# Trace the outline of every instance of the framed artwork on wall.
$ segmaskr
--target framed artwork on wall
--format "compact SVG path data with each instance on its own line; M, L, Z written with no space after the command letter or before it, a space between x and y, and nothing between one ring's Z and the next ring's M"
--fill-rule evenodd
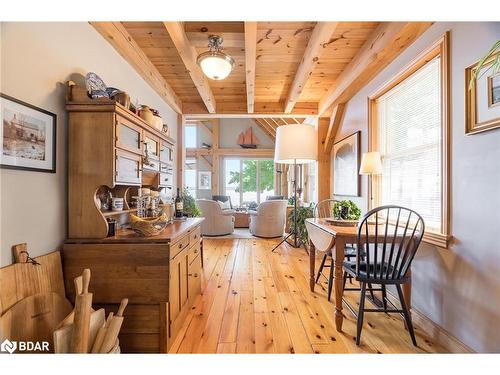
M56 115L52 113L1 93L0 94L0 111L2 119L2 126L0 129L0 136L2 140L0 148L0 168L56 173Z
M209 171L199 171L198 174L198 189L203 190L210 190L211 188L211 172Z
M349 196L360 196L360 177L359 173L360 161L360 143L361 131L358 131L350 135L335 143L333 147L334 179L334 187L333 191L334 195Z
M477 73L478 63L466 68L465 74L466 106L466 126L465 131L467 135L494 129L500 127L500 74L493 71L491 67L498 55L498 53L489 58L485 64L480 69ZM471 82L472 77L478 77L475 79Z

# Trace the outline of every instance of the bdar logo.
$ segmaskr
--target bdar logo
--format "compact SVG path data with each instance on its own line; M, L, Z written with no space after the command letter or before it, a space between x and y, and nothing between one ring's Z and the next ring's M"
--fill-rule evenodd
M10 340L6 339L5 339L0 346L0 351L4 352L8 352L11 354L15 351L17 347L17 343L15 342L11 342Z

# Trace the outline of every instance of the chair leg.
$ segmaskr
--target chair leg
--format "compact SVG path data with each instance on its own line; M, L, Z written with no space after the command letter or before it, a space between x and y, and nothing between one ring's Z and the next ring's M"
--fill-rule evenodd
M328 255L326 252L321 262L316 278L316 282L317 284L322 273L326 259Z
M334 261L332 256L332 258L330 266L330 268L328 284L328 301L332 300L331 299L331 295L333 287L334 271Z
M384 312L387 312L387 300L386 285L384 284L381 285L382 291L382 300Z
M364 309L365 302L366 288L366 283L362 281L361 288L361 292L359 306L357 322L357 326L356 343L359 347L360 341L361 333L363 325Z
M343 289L345 289L346 285L347 278L351 276L347 274L348 273L344 271L343 276Z
M373 290L372 284L370 283L368 283L368 286L370 294L372 301L376 301L375 300L374 294L372 288Z
M407 326L412 342L414 346L417 346L417 344L411 319L408 308L404 299L403 293L402 292L401 285L397 284L396 285L396 286L401 305L402 307L403 313Z

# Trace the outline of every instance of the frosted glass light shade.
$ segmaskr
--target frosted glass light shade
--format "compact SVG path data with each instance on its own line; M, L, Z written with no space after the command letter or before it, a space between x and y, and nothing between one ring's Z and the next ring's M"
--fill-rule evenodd
M229 56L223 53L219 52L207 52L200 55L197 61L203 72L207 77L213 80L222 80L226 78L231 72L233 68L234 64L234 60Z
M382 173L382 167L381 158L379 152L366 152L362 156L361 164L359 174L364 175L376 175Z
M301 124L295 124L293 125L287 125L279 126L276 131L275 154L274 161L277 163L288 164L292 164L295 162L299 164L311 163L317 160L317 131L315 127L311 125Z

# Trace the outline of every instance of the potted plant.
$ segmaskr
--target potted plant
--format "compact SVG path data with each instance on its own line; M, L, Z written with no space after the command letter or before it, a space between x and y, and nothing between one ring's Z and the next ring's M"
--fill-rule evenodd
M185 188L183 194L183 208L184 214L188 217L197 217L201 216L201 211L197 205L195 200L193 196L192 196L187 188Z
M493 56L500 51L500 40L497 40L490 49L479 61L476 69L474 69L473 73L470 79L469 86L469 90L471 90L477 78L479 78L479 74L482 76L492 68L493 74L500 72L500 53L498 53L494 61L489 68L482 72L481 71L483 67L490 59Z
M361 211L357 205L353 201L349 200L341 200L343 201L338 201L334 203L333 210L333 217L337 219L346 220L359 220L361 216Z
M309 245L309 239L307 230L305 224L305 220L308 218L312 218L314 209L314 203L312 203L308 206L302 207L297 207L296 213L297 217L297 235L301 243L304 248L308 249ZM295 216L295 212L293 209L289 214L288 218L290 227L292 228L294 224Z

